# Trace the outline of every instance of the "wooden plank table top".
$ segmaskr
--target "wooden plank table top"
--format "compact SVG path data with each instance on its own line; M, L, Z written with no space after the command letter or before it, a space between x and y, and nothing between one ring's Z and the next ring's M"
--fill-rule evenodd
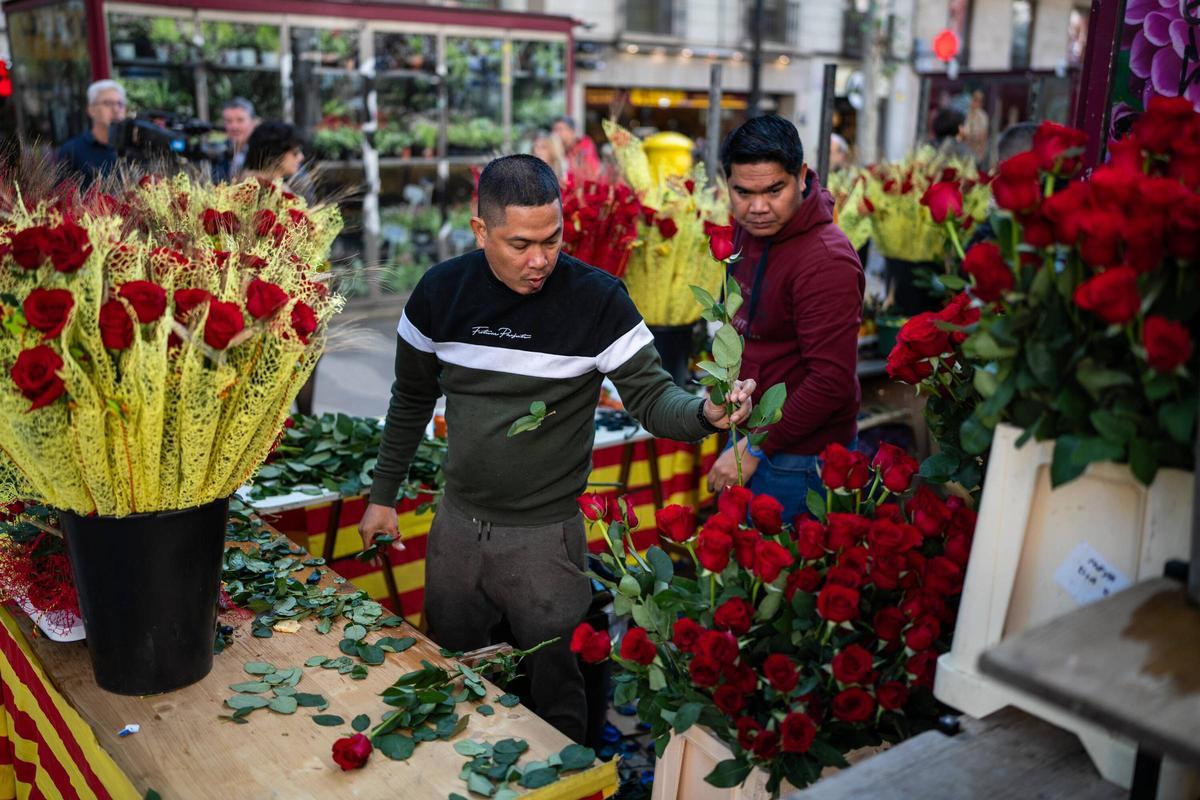
M302 667L310 656L339 657L338 644L345 620L339 620L329 634L317 634L315 619L305 620L296 634L276 633L270 638L253 638L248 622L237 629L229 647L215 657L213 671L198 684L158 696L130 697L105 692L95 684L85 642L62 644L31 635L31 623L22 616L20 625L50 681L93 729L99 742L140 791L157 790L165 800L229 798L404 798L444 800L452 791L467 797L467 786L458 776L467 759L454 751L453 743L466 738L494 742L506 738L526 739L530 747L519 763L542 760L562 750L571 741L521 705L506 709L494 700L503 692L488 682L486 700L496 712L488 718L474 711L475 703L460 703L455 711L470 718L466 729L451 740L420 743L408 761L393 761L376 751L362 770L344 772L331 761L331 746L337 738L353 733L348 722L359 714L368 714L373 728L390 709L379 695L402 674L420 668L423 659L440 666L451 666L431 640L407 624L368 635L368 642L381 635L416 637L418 643L403 653L388 653L383 666L370 667L366 679L355 680L334 670ZM242 726L219 718L232 712L222 702L234 694L228 685L257 679L243 671L244 664L256 661L304 669L297 691L322 694L330 703L325 711L302 707L292 716L259 709ZM528 797L585 797L616 784L615 762L564 775L559 782L528 793ZM335 714L347 720L342 727L321 727L309 718L317 713ZM139 733L124 737L116 735L129 722L142 726ZM567 787L579 787L577 794L563 793ZM307 569L292 574L303 581ZM328 570L322 581L333 586Z
M1183 584L1164 577L1138 583L1127 589L1007 639L980 656L980 672L1129 737L1157 753L1200 766L1200 610L1188 604Z

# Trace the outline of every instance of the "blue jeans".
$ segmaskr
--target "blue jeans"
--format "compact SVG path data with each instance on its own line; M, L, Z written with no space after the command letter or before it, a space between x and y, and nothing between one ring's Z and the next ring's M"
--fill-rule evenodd
M824 492L820 476L820 468L817 455L800 455L778 453L761 459L747 486L755 494L767 494L778 500L783 506L782 517L785 523L791 523L797 515L807 511L807 496L810 489L815 490L823 496ZM845 446L851 450L855 450L858 442L856 438Z

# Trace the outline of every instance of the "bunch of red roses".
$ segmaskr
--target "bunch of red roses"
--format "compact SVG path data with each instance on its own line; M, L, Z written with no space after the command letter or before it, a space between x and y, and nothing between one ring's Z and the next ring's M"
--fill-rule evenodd
M616 703L637 702L638 712L662 747L672 731L681 732L698 722L711 728L733 750L733 758L719 765L707 780L722 787L741 783L756 765L770 772L768 788L776 792L784 779L799 787L816 780L823 766L843 763L843 752L917 728L928 715L935 662L951 631L975 523L975 513L957 496L944 500L926 485L912 491L918 463L900 448L884 444L872 459L833 444L822 455L825 496L815 492L809 497L809 512L788 525L777 500L737 486L719 496L717 513L698 527L693 510L673 504L655 514L662 539L690 554L696 579L682 577L662 548L652 547L643 555L630 550L630 519L596 520L611 545L604 562L619 578L611 582L617 614L631 616L633 624L615 645L585 623L575 630L571 648L589 663L612 657L626 669L616 677Z
M638 239L638 218L647 212L653 217L653 211L643 207L634 191L626 183L588 180L577 186L573 176L568 176L563 192L563 250L588 264L598 267L617 277L623 277L632 250ZM664 237L668 231L660 224ZM671 227L675 226L673 221L665 220Z
M968 290L943 311L915 316L901 332L888 361L889 374L941 399L933 426L945 453L977 472L976 457L986 453L994 426L1004 420L1040 439L1057 440L1052 479L1056 486L1077 476L1093 461L1128 462L1138 478L1148 484L1160 466L1191 468L1191 435L1196 417L1195 340L1200 313L1196 267L1200 257L1200 115L1183 99L1155 98L1127 137L1110 145L1110 161L1081 176L1084 133L1048 121L1040 125L1030 150L1001 163L992 186L998 210L991 219L996 239L974 244L961 260L961 280ZM953 467L944 476L959 479Z

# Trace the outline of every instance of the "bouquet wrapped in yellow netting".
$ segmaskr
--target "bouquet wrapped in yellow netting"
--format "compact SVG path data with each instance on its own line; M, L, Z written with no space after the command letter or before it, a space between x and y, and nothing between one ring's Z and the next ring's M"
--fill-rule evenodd
M231 494L260 466L281 431L292 400L309 375L324 345L327 323L344 301L326 288L328 250L342 223L336 206L313 206L277 185L254 180L215 186L184 176L131 178L80 197L70 189L33 198L12 182L0 180L0 365L0 502L20 497L78 513L112 516L194 507Z
M901 162L883 162L868 168L869 178L865 186L864 198L870 209L872 243L884 257L913 262L942 261L950 240L945 226L934 221L929 208L921 200L931 185L948 182L958 184L963 198L963 209L959 219L964 234L969 234L971 228L986 217L990 194L986 180L980 177L972 159L949 155L926 145Z
M869 174L866 170L855 167L849 167L833 172L829 177L826 186L834 197L834 211L835 223L845 233L855 250L860 250L871 237L872 227L871 213L872 207L866 196Z
M653 181L649 164L641 141L616 123L605 120L604 129L611 142L624 180L639 194L643 207L643 221L639 223L640 243L633 251L623 277L631 296L647 324L654 326L675 326L692 324L699 319L703 310L688 287L699 286L714 294L718 294L724 278L723 266L712 258L704 228L705 223L727 225L729 216L728 205L718 187L710 184L702 164L694 166L689 175L668 177L664 182Z

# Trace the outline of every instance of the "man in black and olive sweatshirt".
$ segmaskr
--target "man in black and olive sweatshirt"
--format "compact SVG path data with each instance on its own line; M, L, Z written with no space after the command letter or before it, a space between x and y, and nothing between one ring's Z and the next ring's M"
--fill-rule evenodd
M445 394L449 449L445 463L446 491L429 533L426 556L425 613L431 639L455 651L488 646L489 631L504 616L521 650L558 636L561 641L531 656L526 665L538 714L578 742L585 734L586 710L582 677L568 641L591 601L585 573L585 528L575 500L584 492L591 467L595 409L603 376L612 378L628 411L656 436L692 442L731 424L727 409L677 389L661 366L651 335L619 279L561 253L563 221L559 183L548 165L532 156L516 155L491 161L479 178L477 215L471 223L481 250L433 266L420 281L405 307L398 328L396 375L368 507L359 528L366 547L381 533L399 538L394 501L439 395ZM538 429L507 437L508 428L537 401L545 402L548 414ZM753 381L734 386L732 421L741 423L750 413Z

